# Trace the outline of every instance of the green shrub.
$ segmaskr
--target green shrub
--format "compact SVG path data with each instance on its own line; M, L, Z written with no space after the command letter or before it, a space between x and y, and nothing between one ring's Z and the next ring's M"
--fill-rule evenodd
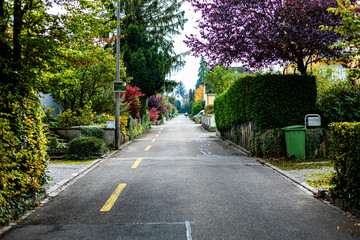
M102 155L106 153L108 150L106 143L101 139L99 139L95 137L80 137L73 140L69 143L69 151L72 157L81 159L91 157L97 157Z
M329 88L323 91L319 96L318 107L320 111L323 116L323 123L326 125L333 122L360 122L360 89L356 86L351 85L351 84L347 82L345 83L340 83L336 84Z
M201 101L195 102L192 104L192 108L190 117L192 117L199 113L202 109L203 111L205 106L205 101L203 100L199 100Z
M97 126L81 126L77 127L79 128L84 136L89 137L95 137L101 139L103 138L104 132L102 128Z
M57 150L59 148L63 146L64 145L60 143L56 137L50 137L52 136L48 137L47 138L47 144L46 144L48 148L47 151L48 152L53 152Z
M291 125L303 124L303 119L306 114L315 110L316 106L316 86L315 77L302 75L262 75L258 76L248 76L237 79L225 92L217 97L214 102L216 126L220 132L228 131L234 125L253 122L261 129L268 129L279 128Z
M214 112L214 105L213 104L209 104L205 106L205 114L213 114Z
M345 208L353 208L360 209L360 122L355 123L343 122L341 123L333 123L329 125L330 136L329 137L329 159L333 162L335 170L335 175L331 182L336 186L331 189L331 195L343 202Z
M326 130L321 128L322 129L307 129L305 136L305 145L306 159L312 159L316 158L315 152L320 146L322 142L323 142L326 135Z
M5 223L14 217L16 218L32 207L36 203L35 199L41 194L45 192L44 185L47 179L46 172L46 168L48 161L48 156L46 153L46 139L41 119L42 117L42 111L38 100L38 96L34 91L22 96L13 94L13 88L9 89L1 83L0 100L0 154L1 158L0 165L0 224Z

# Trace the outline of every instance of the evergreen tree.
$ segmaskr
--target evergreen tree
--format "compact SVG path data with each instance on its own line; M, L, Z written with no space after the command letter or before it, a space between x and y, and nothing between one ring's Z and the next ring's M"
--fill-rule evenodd
M200 65L198 73L199 78L198 79L195 86L195 89L197 89L201 86L199 85L204 85L204 83L203 81L205 77L209 70L209 68L206 63L205 57L203 56L202 56L200 61Z
M179 94L184 98L186 93L186 89L184 84L181 80L175 90L176 91L174 92Z
M122 41L121 47L124 54L124 61L129 75L133 77L131 85L139 87L146 97L149 97L161 91L161 90L165 83L165 74L166 70L165 68L166 58L158 49L158 45L153 41L148 38L142 25L134 23L136 24L130 24L123 32L125 37Z

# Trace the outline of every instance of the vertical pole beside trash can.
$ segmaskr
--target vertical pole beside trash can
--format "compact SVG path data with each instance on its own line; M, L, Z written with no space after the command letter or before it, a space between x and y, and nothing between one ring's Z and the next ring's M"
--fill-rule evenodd
M302 125L293 125L295 126L290 126L282 128L285 132L286 147L287 153L288 158L292 155L294 155L296 159L304 159L306 158L305 149L305 138L306 128Z

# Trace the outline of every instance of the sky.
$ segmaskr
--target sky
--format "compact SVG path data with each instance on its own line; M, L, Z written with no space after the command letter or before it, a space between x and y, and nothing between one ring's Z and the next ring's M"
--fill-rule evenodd
M185 25L181 35L178 35L173 38L174 42L174 49L177 54L189 51L189 50L183 41L186 39L185 35L196 34L197 30L195 28L197 25L196 20L200 18L201 14L199 13L194 13L193 8L190 3L186 1L181 8L185 11L185 18L189 20ZM198 78L198 72L200 65L200 58L196 58L190 54L190 55L185 58L186 63L185 67L181 70L177 72L171 74L170 79L178 82L182 81L185 85L187 92L190 89L194 89L196 82Z

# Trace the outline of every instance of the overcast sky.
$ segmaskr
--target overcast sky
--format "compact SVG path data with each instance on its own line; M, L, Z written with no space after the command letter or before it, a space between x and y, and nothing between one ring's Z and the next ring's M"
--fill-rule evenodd
M183 31L181 35L174 37L174 49L177 54L183 52L190 51L189 50L183 41L186 39L185 35L196 34L195 26L197 26L196 21L202 15L199 13L194 14L193 8L190 3L186 1L181 8L185 11L185 16L188 20ZM198 72L200 65L200 58L196 58L190 55L185 58L186 64L182 70L172 74L169 78L178 82L182 81L185 85L188 92L190 88L193 89L195 88L195 85L198 78Z

